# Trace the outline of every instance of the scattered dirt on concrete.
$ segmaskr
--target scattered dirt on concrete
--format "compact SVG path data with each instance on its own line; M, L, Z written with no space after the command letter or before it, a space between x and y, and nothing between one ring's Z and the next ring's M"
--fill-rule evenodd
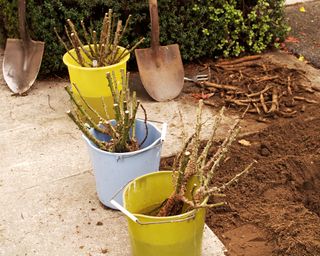
M308 112L291 119L280 119L270 125L261 132L241 138L251 143L249 147L237 142L233 145L228 158L221 169L215 174L214 184L221 184L229 180L242 170L254 159L258 161L253 170L246 176L241 178L238 183L226 190L225 206L208 210L206 222L224 243L228 250L228 256L268 256L272 255L279 256L287 255L294 256L320 256L320 128L320 116L318 107L311 107ZM168 168L172 163L172 158L162 160L162 168ZM217 142L216 147L221 143ZM211 149L214 154L215 149Z

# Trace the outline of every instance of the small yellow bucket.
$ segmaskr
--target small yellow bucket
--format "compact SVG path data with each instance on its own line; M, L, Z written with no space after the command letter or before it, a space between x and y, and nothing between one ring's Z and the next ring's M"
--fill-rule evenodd
M125 189L123 194L124 208L112 200L111 202L120 210L127 215L129 232L133 256L200 256L201 254L203 233L205 217L205 209L199 209L190 211L179 215L167 217L158 217L141 214L141 212L148 212L161 204L164 200L168 198L173 191L172 172L166 172L162 171L149 174L139 177L128 184Z
M113 108L113 101L110 89L109 89L107 80L106 75L107 72L114 72L119 86L119 90L123 89L121 85L122 81L120 70L123 69L126 74L126 64L130 57L130 55L125 56L119 63L113 65L102 67L83 67L78 64L70 55L70 54L76 58L76 54L74 49L64 54L63 59L64 64L68 67L69 76L73 91L76 96L79 97L77 92L73 85L74 83L80 89L81 94L91 107L95 109L98 113L104 117L106 117L102 101L102 96L107 107L107 111L111 119L114 117ZM88 112L93 118L97 120L95 116L91 111L86 108ZM119 53L121 53L127 49L120 47ZM90 46L84 46L84 48L88 50ZM88 61L87 57L84 55L82 56Z

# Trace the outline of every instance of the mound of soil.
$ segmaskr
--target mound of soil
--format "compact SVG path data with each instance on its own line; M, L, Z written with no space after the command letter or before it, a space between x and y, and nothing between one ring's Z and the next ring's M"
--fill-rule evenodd
M233 145L230 156L216 175L214 183L220 184L227 181L242 170L254 159L258 161L253 170L236 184L227 189L225 201L229 203L223 207L208 210L206 222L225 244L231 256L268 256L272 255L311 256L320 255L320 118L319 109L315 107L308 111L308 115L301 115L297 118L280 120L259 133L242 138L251 143L250 147L237 143Z

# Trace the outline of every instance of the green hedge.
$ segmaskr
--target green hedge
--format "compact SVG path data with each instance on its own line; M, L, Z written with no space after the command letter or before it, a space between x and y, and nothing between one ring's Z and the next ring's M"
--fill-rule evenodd
M237 56L247 53L259 53L270 47L277 46L279 40L283 39L288 29L284 21L284 0L190 0L158 0L161 28L160 40L162 44L179 43L183 59L187 61L202 57ZM61 60L64 50L58 41L53 31L54 26L62 33L65 20L70 17L77 25L82 18L88 24L94 24L94 27L98 27L106 11L111 8L125 19L129 14L133 14L132 26L127 35L123 40L122 45L126 45L134 39L143 36L147 37L143 47L149 47L150 41L149 37L150 31L148 5L147 1L132 0L128 1L122 0L54 0L27 0L27 19L31 35L33 39L45 41L46 47L41 70L43 74L55 72L60 72L65 68ZM17 37L17 0L0 0L0 24L4 23L3 32L6 37Z

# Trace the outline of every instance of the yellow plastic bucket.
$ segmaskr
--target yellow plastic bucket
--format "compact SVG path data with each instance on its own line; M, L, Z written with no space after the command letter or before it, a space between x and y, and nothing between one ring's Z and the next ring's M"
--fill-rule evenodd
M70 55L76 57L75 49L69 51L70 53L65 53L63 57L63 62L68 68L69 76L71 85L76 84L85 100L104 117L106 117L101 97L103 97L107 107L107 111L111 119L114 118L113 105L113 101L110 89L109 90L106 74L108 72L112 73L114 71L119 86L119 90L123 89L121 85L122 80L120 71L122 68L126 74L126 64L130 57L130 55L125 56L119 63L110 66L93 68L91 67L83 67L78 64ZM90 116L96 119L94 114L86 108ZM78 96L78 94L73 85L72 89L75 95ZM119 53L121 53L127 49L120 47ZM88 58L84 55L83 56L88 62ZM88 50L89 46L83 47Z
M129 214L128 221L129 234L131 240L132 256L201 256L203 232L205 219L205 209L199 209L190 211L179 215L167 217L158 217L141 214L141 212L148 212L168 198L173 191L172 172L157 172L142 176L134 180L127 185L123 193L124 211ZM134 214L130 218L130 213Z

